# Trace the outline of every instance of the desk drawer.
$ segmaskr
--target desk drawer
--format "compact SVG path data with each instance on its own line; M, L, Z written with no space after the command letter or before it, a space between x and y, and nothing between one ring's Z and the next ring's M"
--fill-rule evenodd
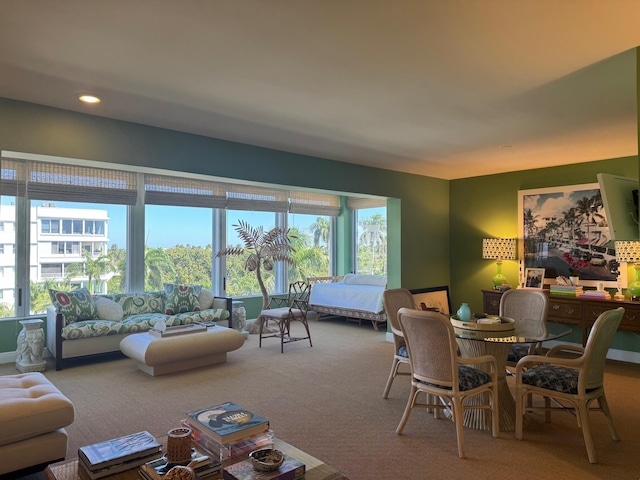
M606 311L614 309L620 306L625 307L625 312L620 325L619 329L629 330L637 330L640 325L640 305L636 306L631 306L627 304L623 305L609 304L599 304L594 302L585 304L585 320L587 326L592 326L599 315Z
M578 325L582 316L582 305L574 299L561 299L550 296L549 303L548 320L563 323Z
M499 315L499 309L502 293L503 292L497 291L483 291L483 312L490 315Z

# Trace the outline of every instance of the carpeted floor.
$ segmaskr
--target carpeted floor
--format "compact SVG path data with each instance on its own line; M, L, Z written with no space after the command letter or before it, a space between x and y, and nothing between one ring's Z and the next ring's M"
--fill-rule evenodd
M151 377L135 369L135 361L125 358L80 365L56 372L51 364L45 374L76 406L76 421L67 429L70 437L68 457L74 457L79 446L143 429L159 436L178 425L186 412L226 401L233 401L268 418L277 436L344 472L351 480L453 478L538 480L542 478L619 479L639 480L640 476L640 457L637 453L640 422L637 405L640 398L640 365L612 362L607 363L606 390L621 441L612 441L602 414L592 414L592 425L599 464L593 465L588 462L581 431L571 415L555 414L551 424L545 424L541 416L531 416L522 441L515 440L512 432L504 432L495 440L489 432L465 429L467 460L458 459L454 425L448 420L434 418L423 411L413 411L402 436L395 435L395 430L404 409L409 387L408 377L397 377L387 400L381 398L393 354L393 344L385 341L385 331L375 332L369 324L347 324L342 318L311 323L313 347L304 341L285 345L285 354L280 354L278 340L267 340L259 350L257 336L252 334L241 349L230 353L226 364L159 377ZM0 365L0 374L16 374L13 364Z

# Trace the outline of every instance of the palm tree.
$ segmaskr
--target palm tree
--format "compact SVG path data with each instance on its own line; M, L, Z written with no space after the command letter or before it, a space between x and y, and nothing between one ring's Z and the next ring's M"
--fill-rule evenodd
M359 223L362 229L359 239L360 244L371 249L372 257L371 266L371 273L374 273L375 261L375 255L376 251L384 253L386 249L386 222L383 216L379 214L375 214L370 217L360 220Z
M101 277L114 270L112 264L110 257L106 255L101 255L94 258L89 251L83 250L82 254L84 259L83 263L75 263L68 266L67 271L67 278L69 278L86 275L88 283L88 289L90 293L94 293L94 281L99 281Z
M174 281L176 274L174 267L169 257L163 249L159 247L154 248L149 248L145 249L145 283L147 283L151 289L160 290L164 288L165 279L166 280Z
M317 248L320 244L321 241L326 245L328 245L330 237L330 224L329 220L323 217L317 217L316 221L309 227L313 231L314 239L314 244Z
M247 222L240 220L238 225L233 225L245 247L227 247L216 253L216 258L232 255L240 256L250 251L243 268L248 271L255 271L263 298L263 309L267 309L269 304L269 296L263 281L261 273L262 268L268 271L272 270L276 261L282 261L291 265L296 266L295 260L291 257L291 253L295 251L291 245L291 240L296 237L291 234L290 230L279 227L275 227L265 233L262 226L255 228L250 226Z
M32 313L44 313L47 307L51 305L51 299L49 293L50 288L51 289L66 291L72 290L68 280L61 282L52 279L48 279L42 282L30 282L30 308Z

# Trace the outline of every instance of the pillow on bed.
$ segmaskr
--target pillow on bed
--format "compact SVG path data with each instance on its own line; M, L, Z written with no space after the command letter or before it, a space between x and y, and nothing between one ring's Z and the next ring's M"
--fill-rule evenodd
M380 286L385 287L387 282L386 276L382 275L358 274L348 274L344 276L343 282L346 284L356 284L363 285Z

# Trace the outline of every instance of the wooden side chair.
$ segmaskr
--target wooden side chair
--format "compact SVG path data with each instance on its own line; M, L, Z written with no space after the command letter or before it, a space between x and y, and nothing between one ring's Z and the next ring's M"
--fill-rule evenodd
M289 285L289 290L287 298L273 297L270 300L269 308L261 311L258 318L259 326L259 347L261 348L263 338L280 338L281 344L281 353L284 353L284 344L296 341L308 339L312 348L312 342L308 322L308 315L309 297L311 289L311 284L301 281L297 281ZM291 337L290 330L292 321L298 321L302 323L306 331L306 336ZM277 334L269 333L265 334L265 327L269 327L269 321L276 325L278 329Z
M402 417L396 430L396 434L401 434L413 408L425 408L440 411L444 409L451 410L456 427L459 458L465 458L463 423L465 410L476 408L489 409L491 412L493 437L499 437L498 387L496 359L490 355L467 358L460 357L453 327L448 316L436 312L401 308L397 314L403 332L409 355L412 379L410 395ZM477 405L465 405L465 399L477 396L483 401ZM418 403L418 397L421 392L427 394L425 403ZM472 366L479 364L487 366L488 373ZM444 397L449 402L441 402Z
M546 356L536 355L526 356L519 361L516 367L516 423L515 438L521 440L523 435L523 416L526 411L545 410L545 420L550 423L550 415L552 410L568 410L575 413L578 426L582 428L584 440L590 463L597 463L591 431L589 415L591 411L604 412L613 440L619 440L604 393L604 369L608 350L624 314L624 308L620 307L614 310L605 311L597 318L591 330L585 347L570 345L558 345L550 349ZM545 402L544 407L525 406L525 396L530 394L542 395ZM564 351L581 354L576 358L558 357L557 354ZM598 407L589 407L597 399ZM551 406L551 398L557 406Z
M415 308L415 304L413 296L409 290L401 288L395 289L388 289L383 292L383 306L392 331L395 349L390 373L385 386L383 394L383 398L387 398L394 379L397 375L410 375L409 357L403 333L397 318L398 311L402 308ZM405 371L399 371L400 365L405 365Z

